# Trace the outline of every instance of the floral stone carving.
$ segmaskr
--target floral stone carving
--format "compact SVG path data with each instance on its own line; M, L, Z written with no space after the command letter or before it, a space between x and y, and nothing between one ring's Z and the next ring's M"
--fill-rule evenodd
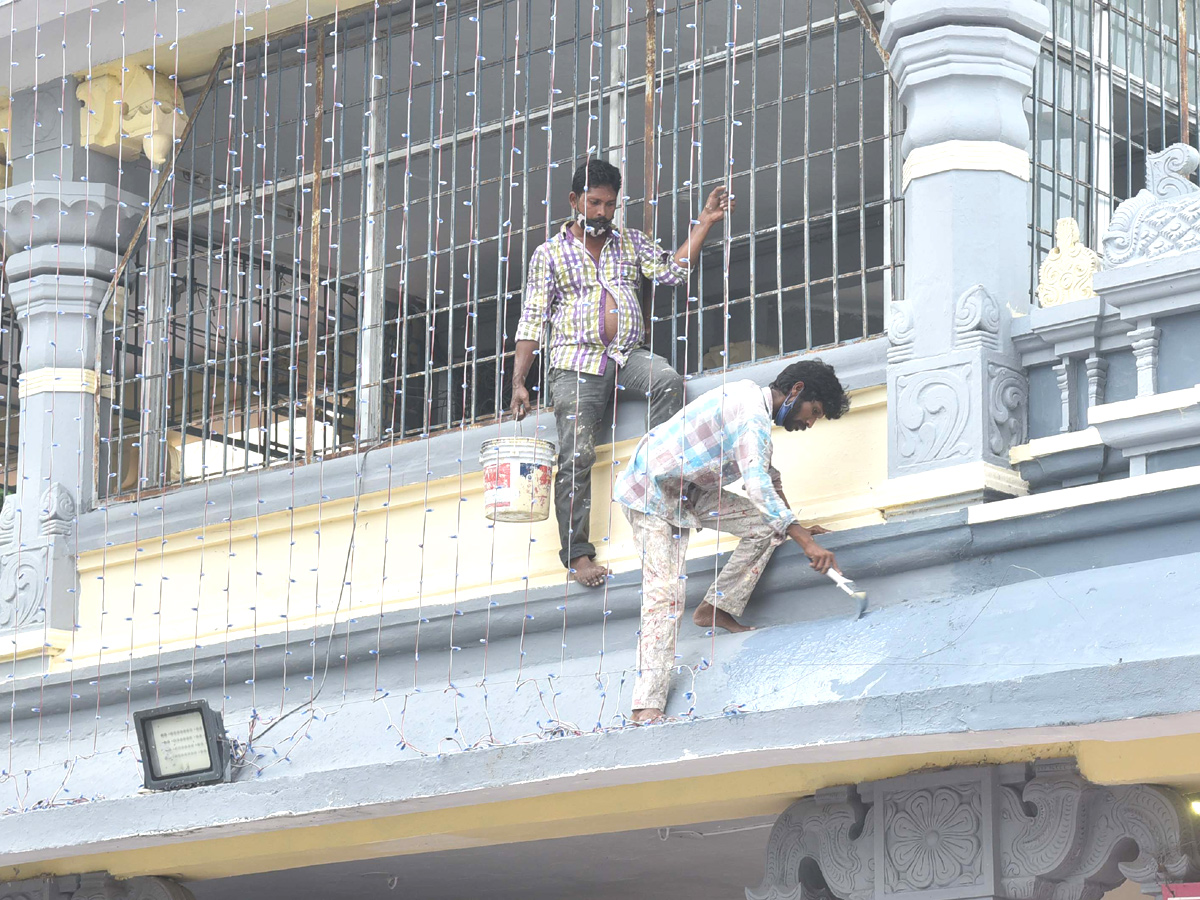
M1039 267L1039 278L1037 290L1038 304L1044 308L1051 307L1078 300L1096 296L1092 283L1092 276L1101 269L1101 257L1081 242L1079 227L1075 219L1070 217L1057 220L1055 231L1056 245Z
M885 885L888 893L894 893L979 884L982 876L981 809L980 793L977 786L947 786L895 794L887 800L885 839Z

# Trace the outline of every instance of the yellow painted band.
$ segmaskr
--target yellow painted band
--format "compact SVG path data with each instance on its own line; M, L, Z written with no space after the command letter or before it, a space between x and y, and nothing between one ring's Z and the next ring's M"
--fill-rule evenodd
M902 185L905 190L914 179L949 171L995 171L1004 172L1026 181L1030 181L1030 160L1027 152L998 141L972 141L952 140L913 149L905 160L902 169Z
M36 370L27 374L21 374L19 382L19 398L24 398L38 394L53 392L66 392L96 394L98 379L94 370L79 368L63 368L49 367Z

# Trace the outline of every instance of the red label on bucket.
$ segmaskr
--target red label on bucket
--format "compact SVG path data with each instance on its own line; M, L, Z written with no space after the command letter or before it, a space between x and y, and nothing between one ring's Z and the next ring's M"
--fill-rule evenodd
M491 466L486 467L484 471L484 484L485 490L493 490L499 487L506 488L510 486L510 466L507 462Z

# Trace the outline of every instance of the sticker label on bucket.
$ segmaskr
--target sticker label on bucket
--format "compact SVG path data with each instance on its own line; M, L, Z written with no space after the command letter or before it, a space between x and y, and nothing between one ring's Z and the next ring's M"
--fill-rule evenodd
M549 466L535 463L520 463L520 476L529 481L530 499L533 506L539 506L544 502L548 502L551 478Z
M510 486L509 473L510 468L508 464L500 464L486 467L484 471L484 487L485 491L491 491L497 488L506 488Z

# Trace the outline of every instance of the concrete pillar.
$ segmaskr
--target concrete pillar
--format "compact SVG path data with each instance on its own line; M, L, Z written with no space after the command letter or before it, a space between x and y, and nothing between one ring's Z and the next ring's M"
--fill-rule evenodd
M17 490L0 511L0 627L69 629L74 625L76 576L70 538L78 510L88 508L93 501L96 395L98 387L96 368L100 309L118 260L144 210L144 198L96 178L73 180L69 176L111 171L107 161L88 165L78 159L81 140L79 116L54 112L42 121L40 95L33 91L14 99L13 146L37 180L9 185L0 204L5 218L4 245L8 303L12 304L20 331L20 437ZM72 147L63 157L62 178L52 178L46 142Z
M1030 91L1041 40L1049 25L1047 10L1037 0L984 0L967 4L947 4L938 0L896 0L889 9L881 35L908 119L902 146L905 238L903 298L889 308L889 471L894 495L889 514L910 515L954 508L994 496L1022 492L1022 483L1008 467L1008 449L1025 440L1028 387L1010 338L1011 317L1027 312L1030 306L1029 197L1029 130L1022 102Z

